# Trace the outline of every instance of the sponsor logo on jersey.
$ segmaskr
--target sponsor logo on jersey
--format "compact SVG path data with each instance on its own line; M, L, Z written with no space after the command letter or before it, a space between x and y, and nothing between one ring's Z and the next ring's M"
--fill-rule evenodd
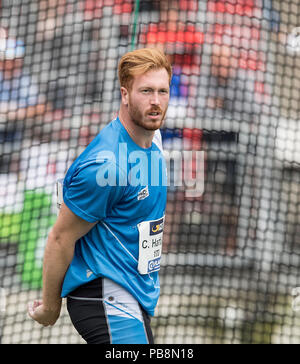
M161 258L159 258L161 257L157 258L148 262L148 273L155 272L153 271L158 271L160 268L160 264Z
M143 200L149 196L149 192L148 187L147 185L145 188L141 190L138 194L138 198L139 202L141 200Z
M155 235L161 233L163 230L164 224L164 220L162 217L161 219L154 221L150 223L150 235Z

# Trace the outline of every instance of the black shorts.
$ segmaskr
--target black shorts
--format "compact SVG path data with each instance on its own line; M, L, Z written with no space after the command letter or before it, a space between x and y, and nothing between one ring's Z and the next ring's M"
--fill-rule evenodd
M98 278L88 283L81 286L68 295L67 300L67 307L72 323L78 332L88 344L153 344L153 337L150 325L150 317L135 299L124 289L112 281L105 278Z

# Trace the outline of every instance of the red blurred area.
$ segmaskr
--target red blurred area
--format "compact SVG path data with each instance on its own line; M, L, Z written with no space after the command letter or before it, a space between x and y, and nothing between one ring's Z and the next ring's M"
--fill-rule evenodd
M253 0L209 0L207 4L207 10L213 12L234 14L242 16L248 16L250 17L254 15L255 5L255 1Z
M204 42L204 33L196 30L195 26L189 24L185 29L179 30L168 30L165 24L150 24L146 31L141 34L140 40L142 44L148 43L146 44L167 43L183 43L192 45L203 44Z
M85 18L86 20L90 20L98 18L101 18L102 16L103 7L113 7L113 10L114 14L118 14L118 15L126 13L132 13L133 9L133 4L132 0L114 0L116 1L110 0L86 0L84 4L84 10Z

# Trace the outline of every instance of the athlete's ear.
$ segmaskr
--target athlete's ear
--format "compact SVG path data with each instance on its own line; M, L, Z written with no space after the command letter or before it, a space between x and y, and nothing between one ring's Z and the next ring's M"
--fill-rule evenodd
M128 104L129 95L128 91L125 87L121 87L121 93L122 103L127 106Z

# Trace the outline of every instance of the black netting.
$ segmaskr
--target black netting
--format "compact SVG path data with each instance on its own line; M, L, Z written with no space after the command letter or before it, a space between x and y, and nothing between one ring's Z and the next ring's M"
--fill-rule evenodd
M117 0L2 0L0 14L0 312L1 343L78 343L83 341L73 329L64 304L61 317L53 328L42 329L27 316L26 304L41 295L42 258L47 235L56 218L55 180L64 177L67 168L85 147L116 114L120 101L117 67L119 57L129 50L147 46L163 48L172 61L174 73L171 88L171 100L162 133L164 148L168 154L184 151L203 151L204 192L195 196L187 194L186 186L169 186L163 260L161 271L161 298L152 325L157 343L300 343L300 320L292 291L300 282L299 272L300 256L300 171L299 80L300 54L299 5L297 0L171 0L149 1ZM176 175L178 164L170 163L170 179Z

